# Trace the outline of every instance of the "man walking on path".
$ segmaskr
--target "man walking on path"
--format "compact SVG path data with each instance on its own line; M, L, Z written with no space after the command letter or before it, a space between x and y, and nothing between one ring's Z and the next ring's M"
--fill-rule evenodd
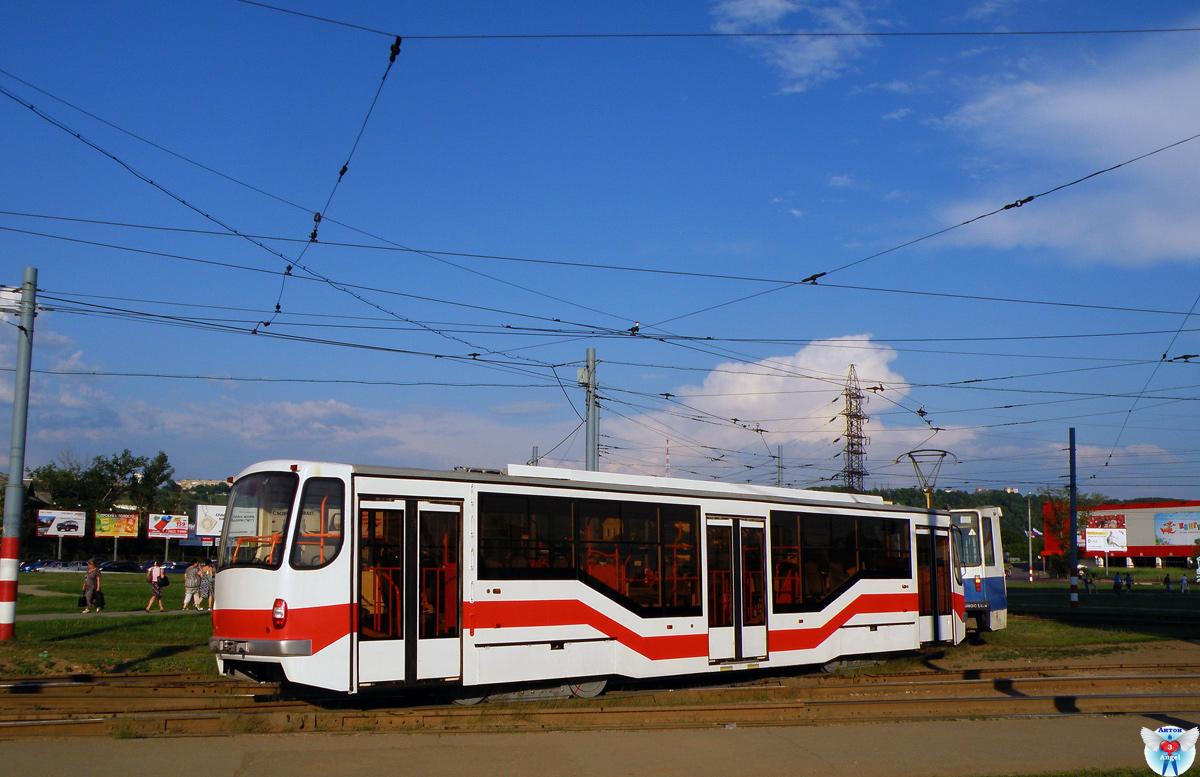
M184 575L185 591L182 610L186 611L189 607L189 604L194 600L196 609L201 609L201 602L199 593L201 578L200 561L193 561L186 570Z

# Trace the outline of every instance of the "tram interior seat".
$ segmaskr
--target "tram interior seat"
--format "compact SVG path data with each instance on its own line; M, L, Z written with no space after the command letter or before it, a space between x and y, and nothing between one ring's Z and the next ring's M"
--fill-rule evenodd
M800 581L798 571L795 564L789 561L779 563L776 567L774 580L777 588L777 604L792 604L800 602Z
M620 586L619 571L617 567L607 562L607 559L603 559L598 562L589 559L586 569L587 574L602 584L614 590L620 590Z

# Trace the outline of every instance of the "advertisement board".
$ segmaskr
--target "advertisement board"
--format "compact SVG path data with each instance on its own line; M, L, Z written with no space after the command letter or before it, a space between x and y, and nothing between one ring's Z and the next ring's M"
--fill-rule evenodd
M219 537L222 531L226 509L226 505L196 505L196 528L195 533L197 537Z
M1163 545L1181 546L1194 545L1200 538L1200 513L1192 512L1173 512L1171 513L1158 513L1154 515L1155 537L1155 545Z
M139 517L137 513L96 513L94 524L94 536L99 537L130 537L135 538L139 536Z
M188 535L189 520L187 515L150 514L147 533L147 538L172 539L186 539Z
M1086 550L1090 552L1124 552L1128 550L1126 529L1100 528L1086 528Z
M1088 551L1103 551L1107 549L1110 553L1115 549L1111 546L1105 547L1092 547L1090 535L1091 530L1110 530L1121 529L1123 537L1126 526L1126 517L1124 513L1109 513L1094 511L1085 519L1080 515L1078 530L1077 546ZM1122 551L1127 550L1127 544L1122 540ZM1102 539L1101 542L1107 543L1108 539Z
M39 510L37 521L37 536L64 537L84 537L85 531L86 513L81 511L67 511Z

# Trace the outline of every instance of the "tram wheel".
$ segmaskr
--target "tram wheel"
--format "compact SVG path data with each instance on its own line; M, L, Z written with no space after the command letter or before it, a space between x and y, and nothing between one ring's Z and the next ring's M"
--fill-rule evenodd
M605 689L607 682L606 680L595 681L577 684L571 684L568 686L571 691L572 695L578 698L593 698L601 694Z

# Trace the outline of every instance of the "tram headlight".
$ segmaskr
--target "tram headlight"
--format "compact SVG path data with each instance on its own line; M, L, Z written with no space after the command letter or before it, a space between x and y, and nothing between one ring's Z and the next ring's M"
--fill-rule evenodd
M976 575L974 579L975 587L976 592L982 592L982 585L981 576ZM281 601L282 600L277 600L277 606Z
M287 617L287 607L286 602L282 599L275 599L272 611L272 624L275 629L281 629L286 625Z

